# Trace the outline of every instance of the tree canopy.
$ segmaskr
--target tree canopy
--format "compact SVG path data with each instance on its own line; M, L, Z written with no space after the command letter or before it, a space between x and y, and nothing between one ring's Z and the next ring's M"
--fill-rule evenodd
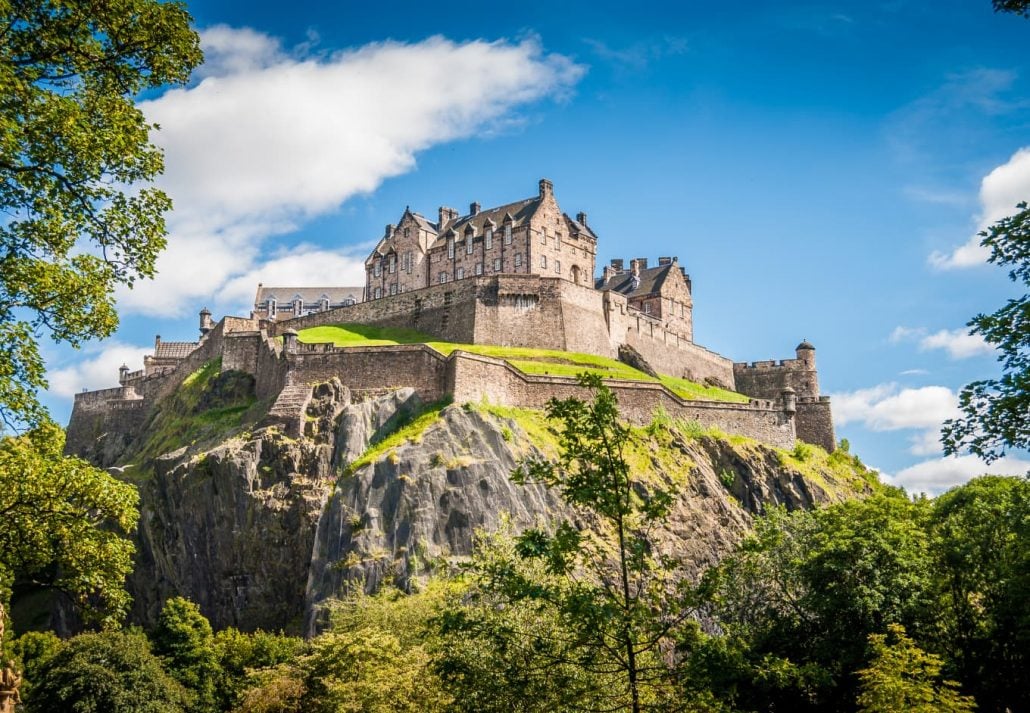
M157 255L164 246L164 214L172 207L167 195L147 184L164 169L162 153L149 139L152 128L133 101L140 92L168 84L183 84L202 59L198 36L190 27L191 18L181 3L141 0L0 0L0 212L0 361L0 418L7 427L37 423L46 415L35 394L47 385L38 341L43 335L76 346L88 338L109 336L118 325L112 295L115 286L153 275Z
M80 604L90 604L103 619L117 620L127 607L129 598L123 587L125 578L131 569L134 548L128 536L136 526L138 493L133 485L122 483L80 459L62 457L64 435L61 429L51 424L44 424L24 435L0 439L0 514L4 522L0 530L0 591L0 602L4 602L14 579L59 589L70 595Z
M945 453L952 454L967 450L990 462L1004 455L1008 449L1024 449L1030 447L1030 209L1025 201L1017 205L1018 212L999 221L981 233L983 246L990 249L989 263L1010 267L1008 274L1012 281L1023 286L1024 295L1012 299L992 314L979 314L968 323L973 334L980 334L988 343L998 347L1003 374L998 378L976 381L964 387L960 395L960 407L964 416L945 422L943 440Z

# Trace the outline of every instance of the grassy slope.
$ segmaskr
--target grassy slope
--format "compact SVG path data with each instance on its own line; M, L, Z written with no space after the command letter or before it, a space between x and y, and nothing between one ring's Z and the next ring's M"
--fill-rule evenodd
M512 366L526 374L572 376L585 372L596 373L605 378L652 382L659 381L672 391L686 399L747 403L748 398L744 395L674 377L662 375L658 380L615 359L593 355L542 349L462 344L437 341L432 337L409 329L387 328L353 324L343 324L309 328L301 331L298 338L303 343L332 343L338 346L375 346L401 344L424 343L446 356L456 349L506 360Z

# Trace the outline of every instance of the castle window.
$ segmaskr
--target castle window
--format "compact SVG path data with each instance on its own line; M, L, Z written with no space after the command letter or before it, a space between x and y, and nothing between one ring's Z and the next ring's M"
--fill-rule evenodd
M389 269L389 273L393 275L396 271L396 254L391 254L388 259Z
M382 297L382 289L381 287L377 287L376 286L374 295L375 299L378 299Z
M546 269L547 267L547 256L545 255L541 255L540 265L541 269Z
M645 314L651 314L652 312L652 306L651 302L645 302L644 305L644 310Z
M559 260L555 260L554 263L554 269L555 273L560 275L561 273L561 264Z
M470 233L466 235L466 254L472 254L473 250L473 238Z
M382 273L382 265L380 259L376 259L374 263L374 276L379 277Z
M492 249L493 229L488 227L485 233L485 249Z
M397 287L398 287L397 283L392 283L390 286L390 295L396 295L397 293Z
M475 274L478 276L483 274L483 264L482 262L478 262L475 266Z
M499 258L495 258L493 264L493 269L496 273L501 271L501 259Z
M541 244L546 245L547 241L547 237L546 228L541 229Z
M561 237L562 237L560 233L556 233L555 236L555 242L556 250L559 251L561 250Z
M510 224L506 224L504 227L504 244L509 245L512 243L512 229Z
M326 311L329 309L330 301L327 296L323 295L320 301L320 311Z
M520 267L522 264L522 254L520 253L516 253L514 257L514 263L515 267Z
M455 254L454 242L454 238L447 238L447 256L449 259L453 259Z
M457 274L456 279L464 279L465 274L464 276L465 271L463 267L459 267L457 270Z
M267 300L267 315L274 318L277 308L277 303L276 298L272 297Z
M405 226L403 233L404 237L406 238L410 237L410 228L406 227Z

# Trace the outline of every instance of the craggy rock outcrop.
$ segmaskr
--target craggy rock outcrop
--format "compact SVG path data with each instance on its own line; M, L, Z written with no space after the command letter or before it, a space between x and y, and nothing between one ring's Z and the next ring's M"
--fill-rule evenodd
M482 406L421 404L409 388L355 400L337 380L315 387L296 420L302 432L294 439L259 414L251 414L232 433L112 469L139 483L141 498L137 567L129 585L135 598L133 619L151 625L166 597L181 595L194 599L216 627L231 626L311 632L317 629L322 604L355 588L372 590L387 581L405 586L412 578L434 572L471 552L476 529L495 529L506 517L518 529L571 515L555 493L538 486L516 486L508 476L522 458L554 455L554 443L541 417ZM680 492L663 540L695 573L724 554L747 531L753 515L773 503L804 508L871 488L853 469L845 478L825 464L793 467L787 454L745 439L675 432L660 429L639 433L638 461L631 464ZM137 445L126 452L146 453L148 448Z

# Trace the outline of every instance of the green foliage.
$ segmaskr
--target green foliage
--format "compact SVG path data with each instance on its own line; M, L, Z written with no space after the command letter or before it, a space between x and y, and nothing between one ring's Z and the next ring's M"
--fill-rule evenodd
M162 609L153 637L154 651L164 662L170 674L184 686L190 693L188 710L203 713L217 710L215 703L215 686L219 671L213 633L209 622L200 612L196 604L180 597L168 599Z
M179 388L162 400L146 426L147 440L138 446L133 455L144 461L211 438L224 438L246 422L246 417L256 402L253 376L237 371L221 372L221 359L217 358L206 363L185 378Z
M928 505L888 494L838 504L815 511L775 511L755 522L755 529L736 552L706 574L704 587L711 609L732 641L739 641L739 654L735 671L707 671L706 677L721 684L731 703L748 709L764 701L774 702L777 708L802 710L813 703L824 709L840 709L856 698L855 681L850 675L867 661L867 638L893 622L926 631L933 614L932 574L933 564L926 525ZM784 672L785 676L769 676L775 669Z
M449 397L426 405L416 411L402 411L395 419L393 423L388 424L383 428L378 440L374 441L361 456L349 463L343 473L345 477L351 475L361 468L375 461L384 454L399 446L416 441L426 429L438 421L444 408L452 403Z
M219 667L219 671L216 692L219 710L233 710L242 705L247 691L255 682L253 671L267 671L296 660L306 648L302 638L260 631L248 634L231 627L214 634L213 644ZM279 690L272 699L265 699L264 704L286 694ZM275 708L264 708L270 711Z
M943 649L950 653L953 671L985 709L1030 709L1030 532L1030 481L1020 478L984 476L945 493L934 502L932 521L937 567L937 590L940 596Z
M161 663L150 651L147 640L143 634L111 631L94 634L84 634L71 639L65 646L42 665L27 702L29 710L33 713L182 713L187 692L162 670Z
M380 327L356 324L342 324L308 328L300 331L298 339L306 343L332 343L338 346L376 346L398 344L424 343L446 356L457 350L503 359L523 373L572 377L587 373L610 379L622 379L634 381L659 382L683 398L748 403L748 397L731 391L702 385L688 380L663 375L656 379L616 359L588 354L522 347L507 347L488 345L464 344L436 341L430 336L409 329Z
M190 29L190 18L180 3L149 0L102 0L87 3L46 0L9 0L0 4L0 25L5 28L0 51L0 191L2 266L0 270L0 342L4 349L0 369L0 418L8 427L37 423L46 415L35 394L47 384L37 340L44 334L77 347L85 339L110 335L117 325L112 294L116 285L131 285L139 278L152 276L157 253L164 247L164 215L172 205L164 193L146 185L163 170L162 154L148 139L151 128L133 102L136 93L170 83L184 83L202 58L197 34Z
M24 679L19 690L23 698L31 697L32 683L39 680L42 668L52 657L62 650L64 644L54 633L49 631L43 632L29 631L11 641L9 649L17 670L21 671Z
M544 581L527 580L510 567L491 573L500 590L514 601L527 600L551 609L573 641L575 656L587 672L616 671L602 695L608 697L607 705L624 706L638 712L643 704L660 702L668 695L671 672L659 653L691 610L673 576L673 563L651 550L652 530L668 516L673 494L652 481L645 486L633 477L624 454L631 430L619 423L616 398L596 374L581 374L579 383L595 392L591 405L577 399L553 400L548 404L547 417L559 423L559 459L526 461L512 476L516 483L541 483L557 490L565 502L596 526L584 531L564 521L551 533L531 528L516 539L515 551L519 558L539 561L551 578Z
M0 602L5 601L13 578L38 585L54 587L72 596L73 600L85 607L87 617L111 623L121 618L128 606L129 598L123 587L125 578L131 570L134 549L129 536L137 525L137 490L80 459L63 457L64 431L47 421L28 434L0 439L0 510L3 514L3 525L0 529Z
M1019 15L1025 18L1030 18L1030 0L992 0L993 5L996 12L1007 12Z
M892 623L888 627L889 635L873 634L868 638L873 654L869 667L859 671L860 693L857 700L859 713L966 713L976 708L972 698L958 694L958 683L939 680L942 663L940 657L924 652L906 635L904 627Z
M1025 201L1017 205L1019 212L1001 220L980 233L982 246L990 249L989 262L1002 266L1009 266L1009 278L1022 286L1024 294L1012 300L990 315L979 314L968 323L972 334L982 335L985 341L998 349L1002 370L1001 378L972 382L960 392L960 407L964 416L944 422L942 441L946 454L954 454L967 450L990 462L1003 456L1008 449L1030 449L1030 209Z

